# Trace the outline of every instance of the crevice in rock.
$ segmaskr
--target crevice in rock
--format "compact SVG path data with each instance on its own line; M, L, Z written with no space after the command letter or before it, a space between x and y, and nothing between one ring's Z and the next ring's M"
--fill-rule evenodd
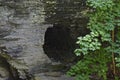
M75 48L75 42L72 38L70 34L70 31L68 27L64 27L61 25L55 25L52 27L50 27L46 30L45 35L45 39L43 47L45 54L47 54L48 57L53 61L57 61L62 63L66 62L66 63L74 60L75 58L75 54L74 56L73 52Z

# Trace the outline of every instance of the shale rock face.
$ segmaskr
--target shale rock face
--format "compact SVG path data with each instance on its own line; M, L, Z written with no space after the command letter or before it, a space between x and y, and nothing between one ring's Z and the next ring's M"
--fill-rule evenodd
M51 25L47 25L43 24L44 20L43 11L44 10L42 2L39 0L0 0L0 45L4 45L7 49L7 53L14 58L24 61L29 67L29 71L32 73L35 73L36 70L42 66L40 65L46 64L51 62L49 58L44 53L42 46L44 43L44 37L46 29Z
M5 80L9 79L9 77L10 75L8 71L5 67L1 66L0 67L0 80Z

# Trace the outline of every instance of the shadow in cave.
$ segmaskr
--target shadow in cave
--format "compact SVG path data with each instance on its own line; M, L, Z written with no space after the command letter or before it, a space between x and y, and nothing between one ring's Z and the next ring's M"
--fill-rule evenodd
M75 58L75 54L74 56L73 52L75 48L75 43L74 39L71 38L73 37L71 37L69 28L65 27L62 27L61 25L58 25L48 28L45 34L45 41L43 47L44 50L47 55L52 61L67 62L73 61Z

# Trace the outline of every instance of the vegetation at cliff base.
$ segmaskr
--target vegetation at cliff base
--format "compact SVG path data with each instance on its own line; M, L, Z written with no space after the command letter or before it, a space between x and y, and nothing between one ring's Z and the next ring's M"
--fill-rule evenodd
M68 75L77 77L76 78L76 80L114 80L119 80L120 78L119 76L120 72L119 68L120 66L120 28L120 1L118 0L87 0L86 3L86 4L88 7L89 11L87 13L88 18L89 16L89 20L87 28L89 28L91 32L88 34L82 37L78 37L78 41L75 43L80 46L75 50L76 57L77 56L79 56L84 55L83 59L79 61L78 62L76 65L72 66L72 67L67 73Z

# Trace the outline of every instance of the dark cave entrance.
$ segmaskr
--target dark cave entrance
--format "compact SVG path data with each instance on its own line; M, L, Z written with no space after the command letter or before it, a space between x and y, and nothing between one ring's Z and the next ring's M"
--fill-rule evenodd
M44 43L43 48L48 57L53 61L68 62L73 61L75 59L75 55L73 54L75 47L75 42L72 38L70 34L70 32L69 28L60 26L61 25L58 25L48 28L45 34L45 39Z

